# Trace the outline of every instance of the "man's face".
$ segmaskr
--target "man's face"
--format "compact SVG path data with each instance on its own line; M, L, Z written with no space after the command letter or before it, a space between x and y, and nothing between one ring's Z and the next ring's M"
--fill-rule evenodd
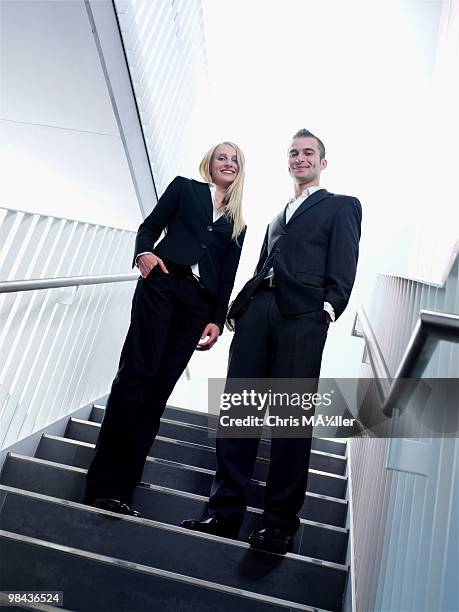
M327 163L325 159L320 160L320 156L318 144L315 138L309 137L300 137L293 140L288 150L288 166L289 172L294 182L302 184L319 184L321 171L326 168Z

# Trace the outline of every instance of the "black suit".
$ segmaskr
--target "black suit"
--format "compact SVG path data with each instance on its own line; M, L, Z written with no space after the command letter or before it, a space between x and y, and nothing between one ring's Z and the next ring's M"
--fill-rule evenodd
M299 378L318 379L328 325L323 308L325 301L331 303L337 319L347 305L355 278L360 234L361 206L356 198L331 194L322 188L305 199L286 225L283 210L268 227L254 277L248 281L231 306L227 317L235 319L235 333L230 350L228 380L242 378ZM299 524L297 516L304 502L311 444L311 438L279 439L272 439L269 471L266 483L264 521L274 523L293 535ZM258 447L259 439L217 438L217 469L209 502L209 511L235 522L241 522L245 506L245 490L251 478ZM275 288L266 288L264 279L272 266L274 270Z
M198 262L202 282L215 299L209 322L215 322L222 328L225 320L229 299L233 287L245 234L245 228L236 241L230 240L233 226L224 214L213 224L213 206L208 184L177 176L168 187L152 212L139 227L135 245L133 264L140 253L153 250L154 245L166 227L168 231L163 238L154 248L154 254L183 266L190 266Z
M132 302L131 322L122 351L118 370L112 386L93 461L88 471L85 501L90 504L97 498L115 498L129 504L134 490L141 479L146 456L159 428L160 420L168 398L194 351L206 324L212 322L222 327L240 256L245 230L238 237L238 244L231 238L233 225L224 214L213 223L213 208L209 185L177 176L169 186L152 212L141 225L137 235L133 265L139 253L152 251L164 260L170 274L163 273L157 265L145 279L139 278ZM192 275L190 266L199 261L200 282ZM154 246L164 229L168 230L164 238Z
M253 295L271 266L274 268L276 302L282 315L286 317L295 316L323 309L324 300L333 306L336 318L340 316L347 304L355 278L360 234L361 206L356 198L333 194L322 188L309 196L294 213L289 222L285 225L285 210L281 211L268 227L254 277L248 281L233 303L227 318L236 318Z

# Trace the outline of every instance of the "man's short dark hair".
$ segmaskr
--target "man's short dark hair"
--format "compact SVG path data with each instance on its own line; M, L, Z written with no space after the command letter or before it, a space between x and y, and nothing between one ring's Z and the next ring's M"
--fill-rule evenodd
M323 143L320 138L319 138L308 130L306 129L301 129L294 134L293 139L298 138L310 137L315 139L316 140L318 145L320 158L321 160L325 158L326 154L325 147Z

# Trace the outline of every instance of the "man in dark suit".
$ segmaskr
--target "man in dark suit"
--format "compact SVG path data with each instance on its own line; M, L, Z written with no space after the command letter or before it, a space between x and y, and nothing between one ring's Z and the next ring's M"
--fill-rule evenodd
M301 130L294 135L288 150L288 168L294 184L294 196L268 226L254 277L248 281L234 301L228 313L228 322L236 328L229 355L228 380L244 378L291 378L318 379L323 351L329 324L341 315L348 302L356 274L361 220L361 205L357 198L333 194L320 187L320 175L327 165L323 142L307 130ZM269 472L266 483L263 527L251 533L249 541L253 547L284 554L291 549L294 535L299 526L298 514L305 500L311 441L310 437L289 439L272 438ZM257 454L259 438L219 438L217 442L217 470L211 490L208 515L199 521L187 520L181 524L187 528L229 537L236 537L246 507L245 490L251 478Z

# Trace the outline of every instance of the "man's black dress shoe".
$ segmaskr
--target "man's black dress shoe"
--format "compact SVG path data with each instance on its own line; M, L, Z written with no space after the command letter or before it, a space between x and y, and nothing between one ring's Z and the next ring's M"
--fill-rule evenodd
M139 517L141 516L140 512L132 509L126 504L116 500L103 498L97 498L91 505L94 507L125 515Z
M252 531L249 537L249 542L252 547L256 549L281 554L283 555L292 550L294 537L285 533L278 527L272 525L268 525L262 528Z
M201 520L192 519L188 519L181 522L180 526L188 529L210 534L217 535L223 537L236 539L239 531L239 526L234 524L234 523L224 519L216 514L204 516Z

